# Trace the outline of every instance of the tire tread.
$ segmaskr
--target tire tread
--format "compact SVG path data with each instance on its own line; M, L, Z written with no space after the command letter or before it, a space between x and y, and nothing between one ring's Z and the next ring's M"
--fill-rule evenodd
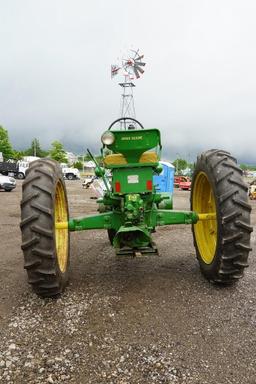
M21 221L20 226L22 234L22 243L21 247L24 255L24 268L26 269L28 277L28 283L31 284L33 290L41 297L55 297L62 293L67 283L68 275L68 266L66 272L62 274L58 266L55 245L54 222L54 209L55 189L57 182L61 181L66 195L66 191L62 173L57 162L50 159L41 159L33 162L27 172L27 176L22 186L23 194L21 202Z
M217 214L219 226L218 233L219 238L213 262L209 265L204 262L200 254L193 229L193 235L197 256L202 272L206 278L216 283L226 284L230 284L243 277L243 270L248 267L248 255L251 250L250 243L250 234L253 230L250 224L250 215L251 207L248 202L247 193L247 187L243 180L242 176L243 172L239 167L235 158L229 153L225 151L214 149L202 153L198 158L192 182L191 199L191 210L193 210L192 201L192 197L195 178L199 172L204 171L211 180L214 186Z

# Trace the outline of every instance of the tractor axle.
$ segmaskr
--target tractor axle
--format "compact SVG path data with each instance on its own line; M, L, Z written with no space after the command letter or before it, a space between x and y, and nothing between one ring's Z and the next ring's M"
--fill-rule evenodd
M101 214L77 218L73 218L66 222L58 222L54 225L56 229L69 229L69 231L78 231L94 229L110 229L112 228L117 230L122 225L120 216L112 212L107 212ZM184 224L195 224L199 221L204 220L216 220L216 213L198 213L191 211L158 210L154 210L156 211L152 211L150 219L152 228L159 226L167 225ZM129 228L127 226L127 231Z

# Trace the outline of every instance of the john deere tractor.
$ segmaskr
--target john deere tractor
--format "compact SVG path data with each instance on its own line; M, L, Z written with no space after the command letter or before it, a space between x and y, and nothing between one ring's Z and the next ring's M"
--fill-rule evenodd
M198 157L192 181L190 211L181 211L173 210L172 197L156 192L153 182L153 175L162 173L162 167L159 162L162 148L160 131L156 129L145 129L136 119L121 118L112 123L108 130L103 133L101 138L102 144L103 167L96 162L96 176L103 178L106 190L103 197L98 200L98 214L70 219L65 183L58 163L49 159L42 159L32 162L23 185L23 194L21 204L21 218L22 246L29 283L37 294L42 297L53 297L62 293L68 281L70 258L70 232L94 229L105 229L118 257L130 256L135 257L157 254L157 247L151 236L158 226L184 224L191 224L196 253L202 273L209 280L216 283L227 284L233 283L242 277L244 268L248 266L247 260L250 249L250 214L251 208L247 200L247 188L243 180L242 173L234 157L224 150L208 150ZM110 179L106 177L106 172L112 175Z

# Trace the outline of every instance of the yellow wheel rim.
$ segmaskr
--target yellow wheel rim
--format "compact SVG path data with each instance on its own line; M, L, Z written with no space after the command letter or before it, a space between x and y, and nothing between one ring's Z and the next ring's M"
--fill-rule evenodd
M55 241L57 257L59 267L62 273L66 271L68 256L68 229L63 229L55 228ZM64 188L61 182L59 181L56 186L55 199L55 227L58 222L68 222L68 209L65 194Z
M194 226L194 232L198 249L201 257L203 261L207 264L211 264L214 258L217 242L217 222L216 217L215 219L198 221ZM194 184L192 202L193 207L193 211L200 213L214 213L216 216L216 207L214 195L213 190L210 184L209 180L207 176L203 171L197 174Z

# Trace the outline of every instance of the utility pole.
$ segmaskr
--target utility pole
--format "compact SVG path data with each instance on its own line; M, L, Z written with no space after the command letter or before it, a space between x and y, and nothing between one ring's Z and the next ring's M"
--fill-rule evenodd
M176 162L177 166L176 167L176 172L178 176L179 173L179 157L181 157L179 153L176 153L177 158Z
M34 139L33 142L33 151L35 158L36 156L36 139Z

